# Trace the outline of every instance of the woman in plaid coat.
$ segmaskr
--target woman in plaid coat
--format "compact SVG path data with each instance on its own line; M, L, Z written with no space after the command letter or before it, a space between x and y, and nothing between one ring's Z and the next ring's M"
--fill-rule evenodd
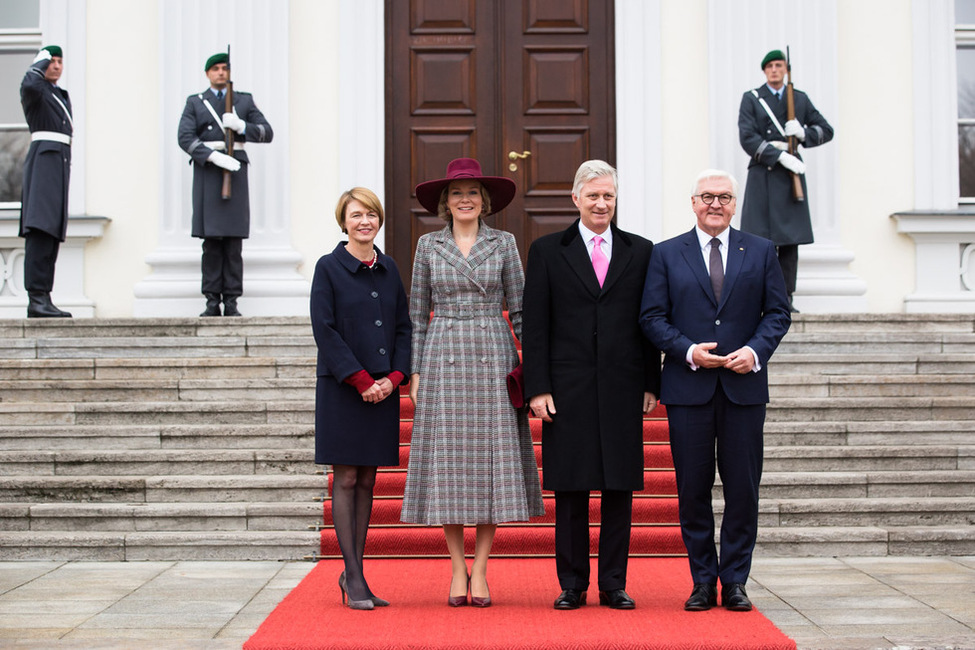
M480 218L503 209L514 198L515 186L509 178L483 176L478 161L462 157L448 164L447 177L416 186L417 201L449 223L444 229L420 237L414 261L410 314L413 321L411 395L416 405L408 472L401 517L404 522L443 526L452 562L452 577L448 605L467 605L469 587L472 606L489 606L491 601L486 578L487 562L498 523L525 520L544 513L536 463L526 412L512 408L506 389L506 376L520 362L510 328L502 315L506 303L516 336L520 336L524 275L513 234L487 227ZM476 525L475 557L469 575L464 554L464 524Z

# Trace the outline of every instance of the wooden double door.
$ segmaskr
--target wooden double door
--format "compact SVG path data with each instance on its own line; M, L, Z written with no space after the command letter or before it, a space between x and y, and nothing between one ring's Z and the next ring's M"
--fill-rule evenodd
M595 158L615 163L615 112L613 0L386 0L386 250L396 259L408 289L417 238L445 224L418 205L413 190L417 183L443 177L448 161L460 157L477 158L485 175L508 176L517 184L517 197L504 211L487 219L488 224L515 234L524 263L530 243L539 236L566 228L578 215L570 197L573 177L580 162Z

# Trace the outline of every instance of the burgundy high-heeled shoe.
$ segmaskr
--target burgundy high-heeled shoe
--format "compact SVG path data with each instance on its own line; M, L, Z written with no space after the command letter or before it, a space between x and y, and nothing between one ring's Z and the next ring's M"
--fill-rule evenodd
M464 596L448 596L448 605L451 607L455 607L466 606L468 603L468 595L466 590ZM470 577L468 574L467 579L467 589L469 592L470 582Z
M491 606L491 598L489 594L487 597L477 597L471 591L470 598L470 606L475 607L485 608Z

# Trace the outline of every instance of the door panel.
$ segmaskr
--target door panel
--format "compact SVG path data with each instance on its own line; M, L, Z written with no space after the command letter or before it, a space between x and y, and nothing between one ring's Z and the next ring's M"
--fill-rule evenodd
M515 199L505 211L488 219L490 225L514 232L524 259L531 242L541 235L565 229L578 215L570 196L573 173L581 162L594 157L615 162L615 105L613 75L613 3L609 0L386 0L387 41L387 247L399 265L408 287L411 275L412 255L420 235L441 228L443 223L419 206L412 191L417 183L441 177L450 159L467 156L479 159L485 174L511 177L519 188Z

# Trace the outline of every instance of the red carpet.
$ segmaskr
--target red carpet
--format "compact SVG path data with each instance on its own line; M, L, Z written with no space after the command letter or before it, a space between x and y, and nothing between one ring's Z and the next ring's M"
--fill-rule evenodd
M758 612L736 613L719 608L699 613L683 612L682 604L692 588L685 558L630 559L627 590L637 603L636 611L618 611L598 606L598 593L593 585L589 592L589 605L575 611L555 611L551 605L559 591L552 559L492 559L489 570L494 605L488 609L450 608L445 604L451 569L447 560L375 560L365 563L372 590L393 603L390 607L356 612L341 605L336 580L343 567L340 561L322 560L284 600L245 644L244 650L383 649L416 648L474 650L493 648L516 649L700 649L796 649L795 643ZM591 572L595 581L595 561Z

